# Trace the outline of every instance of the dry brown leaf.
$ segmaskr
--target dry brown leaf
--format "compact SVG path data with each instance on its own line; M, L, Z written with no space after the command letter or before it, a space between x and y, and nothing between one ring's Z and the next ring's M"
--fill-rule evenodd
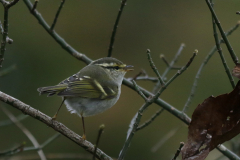
M182 150L182 160L203 160L207 157L208 153L220 144L224 143L226 141L231 139L240 133L240 122L239 124L240 118L240 80L235 88L231 93L227 94L220 95L216 97L212 96L206 99L205 99L203 103L198 105L194 112L192 116L192 120L189 126L188 139L184 146Z

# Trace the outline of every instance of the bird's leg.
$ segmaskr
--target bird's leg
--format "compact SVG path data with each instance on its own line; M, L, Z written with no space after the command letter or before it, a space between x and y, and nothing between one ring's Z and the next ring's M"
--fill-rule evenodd
M83 134L82 138L85 140L86 140L85 127L84 122L84 118L85 117L81 116L82 120L83 130Z
M58 112L60 111L60 109L63 104L65 100L65 98L64 98L61 104L56 113L52 118L52 120L56 120Z

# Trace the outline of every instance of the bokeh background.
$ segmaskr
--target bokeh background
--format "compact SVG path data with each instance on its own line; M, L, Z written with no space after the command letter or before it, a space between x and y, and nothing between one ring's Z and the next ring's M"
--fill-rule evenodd
M185 65L196 48L200 51L189 69L170 85L160 97L178 109L182 109L188 97L197 71L206 56L214 45L211 16L205 1L193 0L176 0L172 1L160 0L130 0L124 9L116 35L113 53L113 57L117 58L124 62L135 66L135 70L125 76L128 77L135 76L141 69L145 69L150 76L155 76L147 60L146 49L151 49L153 59L161 74L166 67L159 55L164 54L168 60L171 60L182 42L186 45L177 63L178 66ZM66 51L61 48L30 13L22 0L9 10L9 37L15 41L12 45L7 45L3 69L15 64L18 68L9 75L0 78L0 90L13 96L50 116L54 114L61 102L61 98L40 96L36 89L43 86L54 85L69 76L79 71L85 64L69 55ZM120 5L120 0L110 1L85 1L72 0L66 2L61 12L55 28L58 34L62 36L68 43L78 51L85 54L92 59L96 59L107 56L111 33ZM165 110L150 126L136 133L126 156L126 160L172 159L181 141L187 141L187 126ZM86 118L87 137L90 142L95 143L99 126L104 123L106 127L101 139L99 147L110 156L117 157L124 143L129 123L144 101L138 94L123 85L120 99L114 107L101 114ZM194 99L191 104L188 114L190 116L197 105L210 95L216 96L231 91L231 86L217 52L203 70ZM215 0L215 10L224 29L227 30L236 24L240 17L234 13L239 10L240 1L236 0L229 1ZM27 146L33 146L27 138L15 125L0 128L0 150L9 149L25 141ZM86 151L66 138L61 136L42 150L46 153L73 153L87 155ZM40 144L57 132L33 118L29 117L22 122L33 134ZM55 14L60 4L60 0L40 0L37 8L48 23L52 24ZM77 133L82 135L81 119L75 115L70 114L64 106L60 112L58 120ZM151 152L151 148L155 145L171 130L179 126L181 127L174 136L166 141L155 153ZM239 40L240 30L236 30L229 38L231 44L238 56L240 51ZM142 122L151 117L160 106L152 104L143 116ZM231 70L234 65L224 45L222 45L224 54ZM151 91L155 83L151 82L137 82L142 86ZM207 159L215 159L221 155L218 151L212 151ZM16 116L22 113L10 106L0 103L5 106ZM17 155L37 155L36 151L28 151ZM0 121L8 119L6 115L0 111ZM3 8L0 4L0 20L3 21ZM171 71L166 77L170 77L177 71Z

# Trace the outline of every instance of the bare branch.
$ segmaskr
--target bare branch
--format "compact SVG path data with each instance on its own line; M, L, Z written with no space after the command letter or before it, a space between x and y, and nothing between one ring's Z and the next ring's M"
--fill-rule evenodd
M141 81L139 80L147 81L158 82L159 81L157 77L153 77L143 76L138 76L140 77L136 77L135 80L136 81ZM134 78L127 78L128 81L130 81Z
M87 141L81 138L81 136L80 136L71 130L61 123L57 121L52 121L52 118L24 103L19 100L8 95L2 92L0 92L0 101L4 101L3 102L8 104L21 111L25 114L29 115L34 118L44 123L55 130L63 135L80 146L84 148L84 149L92 154L93 154L94 150L94 145ZM97 149L97 158L101 159L102 160L112 160L112 158L107 155L102 151L99 149Z
M238 58L235 53L232 47L231 46L231 45L228 40L223 30L219 20L218 19L213 9L213 7L212 7L210 2L208 1L210 0L206 0L206 2L211 12L215 22L218 27L219 30L224 41L231 56L233 61L237 66L238 62Z
M56 134L49 138L42 144L38 147L33 147L35 146L31 147L26 147L22 150L25 151L29 151L42 149L52 142L61 135L60 133L56 133Z
M62 159L67 160L72 159L76 160L74 159L83 160L90 160L92 159L91 155L84 154L80 154L66 153L48 153L50 154L46 154L47 159L58 159L56 160ZM35 154L29 155L30 154L26 155L23 155L8 157L8 160L37 160L39 159Z
M232 160L240 160L240 159L236 154L229 150L223 145L219 145L217 148L221 153L227 157Z
M2 63L4 59L4 55L6 48L6 43L12 44L13 40L8 37L8 25L9 27L8 20L8 14L9 8L16 4L19 0L14 0L10 2L4 0L0 0L0 4L1 2L4 8L4 19L3 28L0 23L1 28L0 28L2 33L2 37L0 53L0 68L2 67Z
M173 66L171 66L167 59L165 58L164 54L161 54L160 57L165 63L169 69L181 69L181 67ZM180 49L181 49L180 51L180 54L182 49L183 49L182 45L180 46ZM177 59L174 62L175 63ZM172 61L173 62L173 61Z
M174 158L171 160L176 160L176 159L179 155L183 146L184 146L184 142L181 142L179 148L175 154Z
M215 45L208 54L205 58L198 70L197 74L196 74L194 82L189 96L186 102L182 111L184 113L186 113L190 104L192 99L194 96L196 89L198 81L200 77L200 75L204 66L206 65L212 56L217 50L216 45ZM229 36L230 35L239 27L240 23L240 22L237 22L237 24L226 32L226 36ZM218 43L224 43L223 39L222 39L218 41L220 42Z
M114 40L115 42L115 37L117 30L119 21L123 10L126 5L127 0L122 0L121 3L121 5L118 13L117 18L114 25L111 38L109 47L108 52L108 57L111 57L113 48Z
M22 130L22 131L28 138L30 140L34 146L34 147L38 148L40 146L37 140L36 139L32 134L22 123L18 121L16 117L9 111L4 107L1 106L2 111L6 114L9 118L18 128ZM41 159L42 160L46 160L46 158L44 153L41 148L40 150L39 148L38 152L39 156Z
M71 55L76 58L86 63L87 64L89 64L92 60L85 55L81 53L80 53L73 48L61 37L55 32L50 32L48 24L46 22L41 15L41 14L35 11L33 15L35 16L35 17L44 28L56 41L59 45ZM160 106L161 106L169 112L178 118L185 123L188 124L190 123L190 118L186 115L184 114L180 111L163 100L159 98L157 99L156 99L154 103L155 103ZM132 89L136 91L134 85L128 80L124 78L123 83L123 84ZM145 89L139 86L139 88L143 93L146 97L153 96L153 94ZM23 0L30 11L32 7L32 3L28 0ZM232 157L227 154L225 153L230 151L226 148L226 152L222 152L224 154L228 157L230 158ZM1 93L0 95L0 100L1 98Z
M147 75L146 71L142 69L139 73L134 76L131 80L136 80L139 76L143 75L147 76Z
M174 80L188 68L192 62L196 55L198 51L196 49L195 51L187 64L172 77L165 85L161 87L157 93L152 97L149 97L147 101L142 106L138 111L138 112L134 117L131 122L131 126L130 124L129 129L127 136L127 138L121 151L119 155L118 160L123 160L127 152L127 150L129 147L131 141L134 135L137 130L139 124L143 113L148 107L149 106L155 101L156 101L161 94L172 81ZM156 68L156 66L155 68L152 59L151 61L150 53L151 52L147 51L148 55L148 58L150 62L150 65L157 75L158 74L159 74Z
M15 5L19 0L13 0L6 6L9 8Z
M0 72L0 77L6 76L7 75L11 73L15 70L16 70L16 65L13 65L1 71Z
M165 84L163 80L156 67L153 61L151 56L150 51L151 50L147 49L147 54L150 65L153 70L157 76L159 80L159 81L163 88L165 85Z
M151 148L151 152L155 152L168 140L175 135L180 128L180 126L179 126L177 127L176 127L172 129L166 134L162 137L161 138L159 142L156 143L158 144L156 144Z
M50 29L52 31L53 31L55 26L60 13L62 8L63 8L63 6L65 2L65 0L62 0L57 12L52 25Z
M59 45L71 55L79 60L80 60L88 64L92 61L90 58L89 58L84 54L80 53L73 48L61 37L55 32L50 30L50 28L46 21L44 19L41 15L36 9L33 13L32 11L32 13L37 20L38 20L40 25L52 36ZM32 6L33 7L32 3L28 0L23 0L26 5L28 8L31 13Z
M162 77L163 79L167 77L166 76L173 67L175 68L174 65L177 61L179 57L182 52L182 51L185 46L185 45L186 44L182 43L179 48L177 52L174 57L170 63L166 61L165 63L168 63L168 67L167 67L162 75ZM156 93L159 89L161 87L160 85L162 84L158 83L157 83L153 90L153 93ZM160 55L160 58L163 58L164 61L165 60L167 59L164 59L164 58L165 57Z
M132 80L132 82L136 90L141 97L146 101L147 101L147 99L145 95L141 92L138 86L134 80Z
M0 157L3 156L11 155L16 153L19 152L23 151L24 145L25 147L25 142L22 143L22 144L12 149L6 151L0 152Z
M97 139L95 147L93 156L93 160L95 160L96 154L97 149L99 144L100 138L104 130L105 126L103 123L102 125L100 125Z
M37 7L37 5L39 1L40 0L35 0L35 1L31 10L32 14L34 12Z
M235 84L231 73L228 66L226 61L222 52L222 48L221 48L219 40L218 35L216 28L216 24L214 18L212 17L213 28L214 36L215 41L217 49L221 59L226 72L230 82L233 88L235 88ZM212 5L213 7L213 2Z
M13 124L14 124L11 120L7 119L7 120L0 121L0 127L7 126ZM22 114L16 117L17 121L21 121L27 118L29 116L27 115Z
M161 109L160 109L148 120L141 125L142 126L137 127L137 131L140 130L144 128L153 122L164 110L162 107Z

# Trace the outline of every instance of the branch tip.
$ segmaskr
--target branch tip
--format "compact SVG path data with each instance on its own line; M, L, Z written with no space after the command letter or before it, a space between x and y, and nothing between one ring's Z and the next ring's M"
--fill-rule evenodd
M13 42L14 41L10 38L8 37L7 36L6 41L8 44L12 44Z
M182 47L186 47L185 43L182 43L181 45Z
M35 0L35 1L31 10L31 13L33 13L37 7L37 5L39 1L40 0Z
M198 54L198 50L196 49L195 48L194 54L198 55L196 54Z
M102 130L106 127L105 126L103 123L102 125L100 125L99 129Z

